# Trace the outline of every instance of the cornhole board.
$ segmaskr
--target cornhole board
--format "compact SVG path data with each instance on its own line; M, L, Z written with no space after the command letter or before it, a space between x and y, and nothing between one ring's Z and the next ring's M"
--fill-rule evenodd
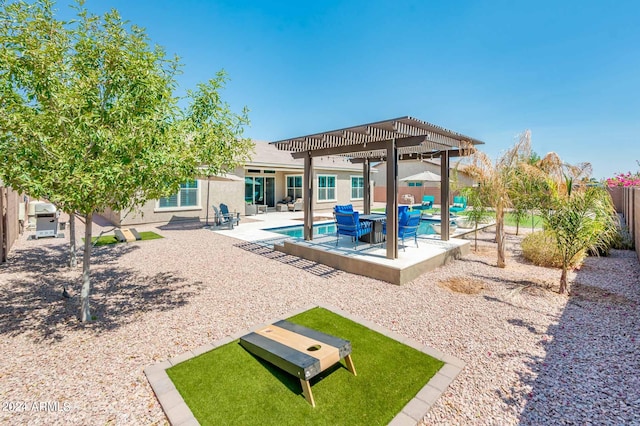
M116 239L121 242L131 242L141 240L141 237L135 228L123 228L119 230L117 228L114 232Z
M292 323L283 320L261 328L240 338L240 344L248 351L256 356L265 360L287 372L299 378L305 399L315 408L315 403L309 381L318 374L338 363L344 358L348 370L355 376L356 372L351 356L352 347L349 341Z

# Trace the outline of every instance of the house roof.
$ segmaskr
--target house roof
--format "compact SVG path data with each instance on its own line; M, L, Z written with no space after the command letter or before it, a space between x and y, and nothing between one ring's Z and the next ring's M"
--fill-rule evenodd
M310 152L315 158L324 155L340 155L352 158L366 158L376 161L386 156L386 141L395 140L400 158L419 158L424 155L431 156L437 155L443 151L449 151L456 154L461 152L474 145L483 144L484 142L412 117L407 116L397 118L293 138L272 142L279 149L293 152L294 158L303 156L295 153Z
M293 158L290 151L279 150L276 146L265 141L253 140L255 144L254 153L251 160L245 164L245 168L260 168L285 169L304 170L304 159ZM362 165L351 163L347 158L339 156L330 156L316 159L313 167L317 169L334 170L349 170L362 172Z

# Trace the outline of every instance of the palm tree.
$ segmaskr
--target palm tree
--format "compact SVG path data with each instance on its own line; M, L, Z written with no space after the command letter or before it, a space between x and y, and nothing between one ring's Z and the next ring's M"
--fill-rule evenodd
M532 133L528 130L518 136L516 144L503 154L494 164L486 154L480 151L475 151L470 158L471 164L465 169L479 184L478 196L484 206L494 207L496 215L497 266L502 268L506 267L504 221L504 210L512 206L513 187L518 178L518 170L525 160L531 157L530 140Z
M562 258L562 270L559 293L563 294L567 292L567 274L570 266L576 257L588 250L596 253L601 249L609 247L617 234L617 218L611 197L607 191L601 188L591 187L582 190L572 191L572 186L569 182L567 196L560 195L555 198L555 207L543 215L546 227L555 236L556 247Z

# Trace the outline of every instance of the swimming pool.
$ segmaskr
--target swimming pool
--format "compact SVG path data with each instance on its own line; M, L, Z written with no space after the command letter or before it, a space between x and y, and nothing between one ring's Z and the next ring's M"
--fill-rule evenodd
M293 226L267 229L264 230L284 235L289 236L293 238L303 238L303 225L297 225ZM327 234L335 234L336 230L335 223L330 223L328 224L320 224L314 225L313 234L315 236Z
M267 229L264 230L284 235L294 238L303 238L303 225L297 225L293 226ZM330 223L328 224L320 224L314 225L313 235L315 236L329 234L335 234L336 230L335 223ZM422 219L420 226L418 229L418 235L428 235L436 233L431 224L434 223L440 223L440 220L426 219Z

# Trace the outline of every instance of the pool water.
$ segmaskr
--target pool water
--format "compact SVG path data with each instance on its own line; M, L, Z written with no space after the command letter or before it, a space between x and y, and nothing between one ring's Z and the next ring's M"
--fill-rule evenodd
M303 225L296 225L294 226L266 229L268 231L288 236L294 238L303 238ZM336 233L335 223L331 223L327 224L320 224L314 225L314 229L313 233L314 237L319 235L332 234ZM431 227L431 223L438 223L441 221L427 220L423 219L418 230L418 235L426 235L435 234L435 230Z
M303 225L297 225L294 226L266 229L268 231L292 237L293 238L303 238ZM335 234L336 230L335 223L328 224L324 224L314 225L313 234L314 237L319 235L330 234Z

